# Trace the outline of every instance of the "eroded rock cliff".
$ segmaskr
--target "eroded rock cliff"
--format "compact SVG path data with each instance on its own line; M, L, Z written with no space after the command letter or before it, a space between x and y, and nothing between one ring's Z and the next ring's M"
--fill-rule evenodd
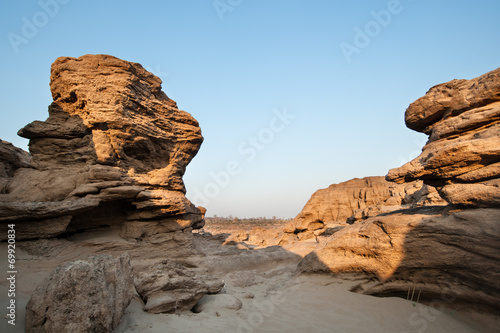
M299 214L283 228L285 234L283 240L290 238L302 239L322 235L333 227L342 227L359 220L363 220L384 213L407 208L431 204L435 205L446 204L431 186L423 186L422 180L403 184L386 181L384 177L366 177L360 179L356 178L345 182L331 185L327 188L316 191Z
M420 156L401 167L390 171L386 178L400 183L421 180L426 184L436 186L442 197L447 200L449 206L423 206L374 216L341 229L322 241L314 251L305 257L299 265L299 272L326 272L338 274L360 274L374 278L372 282L360 285L356 290L364 293L387 296L394 295L406 297L409 289L416 290L423 300L438 302L442 305L471 306L477 310L482 308L497 311L500 307L500 290L498 283L500 276L500 175L498 167L500 160L500 68L473 80L454 80L434 87L423 97L410 105L406 113L406 123L409 128L427 133L430 137Z
M124 61L108 55L87 55L79 58L61 57L52 64L50 86L53 98L47 121L33 121L18 132L20 136L30 139L30 162L22 153L15 151L16 158L0 156L5 167L0 172L3 191L0 195L0 227L12 222L16 223L17 239L31 239L51 237L65 233L105 226L120 226L122 238L139 239L203 226L204 209L199 209L186 199L182 177L187 165L196 154L203 140L198 122L188 113L178 109L176 103L161 90L161 80L144 69L140 64Z
M349 217L360 211L370 206L378 205L382 205L386 207L395 206L399 206L405 203L405 197L412 194L421 188L422 183L417 183L401 185L386 181L383 177L368 177L360 179L354 179L337 184L330 185L328 188L319 190L314 193L301 212L295 219L300 224L306 224L318 220L324 223L335 222L346 222Z

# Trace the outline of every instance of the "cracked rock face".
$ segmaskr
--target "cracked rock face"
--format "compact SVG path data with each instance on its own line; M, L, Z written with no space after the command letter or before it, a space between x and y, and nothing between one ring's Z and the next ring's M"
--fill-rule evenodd
M154 234L201 227L204 222L204 210L197 209L184 195L186 191L182 179L186 166L196 154L203 140L198 122L188 113L177 108L177 104L161 90L161 80L144 69L140 64L124 61L108 55L88 55L78 58L60 57L52 64L50 86L53 99L47 120L32 122L19 131L19 135L29 139L31 158L28 165L25 157L17 159L0 155L3 164L8 166L8 171L0 173L3 191L0 195L0 225L16 222L18 239L53 237L58 234L104 226L123 225L122 237L136 239Z
M388 180L400 183L419 179L437 188L441 196L451 204L462 206L483 207L500 207L500 68L471 80L454 80L431 88L427 94L410 105L405 114L406 125L410 128L429 135L429 140L417 158L399 168L390 170L387 176Z

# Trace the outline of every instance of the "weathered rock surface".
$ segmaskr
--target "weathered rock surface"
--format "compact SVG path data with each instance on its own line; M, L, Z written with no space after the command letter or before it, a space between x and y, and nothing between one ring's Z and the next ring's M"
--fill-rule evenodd
M207 312L211 314L217 315L218 311L228 310L232 310L236 311L242 309L242 304L241 300L234 296L229 294L217 294L215 295L207 295L203 296L193 309L193 312L198 313L203 312Z
M86 261L81 260L68 263L58 267L54 272L37 287L26 308L26 332L110 332L118 325L123 314L134 294L132 270L128 255L124 254L115 259L109 255L101 255L90 258Z
M145 303L143 310L152 313L173 313L183 311L190 311L205 294L217 294L225 284L222 280L214 279L210 279L202 276L198 276L195 272L176 262L169 260L165 260L138 273L135 279L135 285L137 291Z
M315 231L336 226L344 226L357 220L361 220L381 213L393 211L412 204L416 204L417 200L425 201L420 197L416 198L416 194L422 187L421 181L401 185L386 181L384 177L367 177L360 179L354 179L337 184L331 185L327 188L316 191L312 196L298 216L284 227L284 232L290 234L297 234L299 238L314 237ZM432 203L439 203L438 199Z
M429 139L420 156L399 168L390 170L387 176L388 180L399 182L411 181L421 179L427 184L437 187L442 198L455 205L479 207L500 207L500 68L472 80L454 80L431 88L427 94L410 105L405 114L406 123L409 128L429 134Z
M466 111L482 107L492 103L500 101L500 68L470 80L454 80L434 86L427 92L425 96L412 103L405 113L405 120L407 127L419 132L425 132L430 129L434 124L443 119L459 115ZM488 123L484 122L488 117L483 117L483 125ZM462 126L457 124L457 129ZM473 117L477 120L480 118Z
M21 149L14 146L10 143L0 139L0 194L6 193L6 187L11 179L19 168L29 167L30 155L26 152Z
M204 212L197 208L184 196L185 190L182 179L186 166L196 154L203 140L197 121L188 113L178 109L176 103L161 90L161 80L145 70L140 64L128 62L106 55L88 55L78 58L59 57L52 65L50 86L54 102L49 107L49 118L45 121L34 121L19 131L19 135L29 139L31 158L29 164L26 155L2 142L0 146L0 184L4 190L0 196L0 227L7 222L15 222L18 228L17 239L52 237L62 233L113 225L123 225L122 237L136 239L190 228L200 228L203 224Z
M405 198L405 202L411 202L411 206L412 208L424 206L444 206L448 203L443 199L442 199L438 192L436 188L426 184L424 184L421 189L417 191Z
M357 286L356 291L377 295L407 297L408 290L415 288L422 300L438 302L440 306L462 303L458 306L482 308L498 312L500 295L498 283L500 276L500 175L498 167L500 160L500 68L473 80L456 80L434 87L423 97L410 105L406 113L407 127L428 133L431 137L419 157L399 168L391 170L386 178L400 183L418 180L422 180L426 185L406 199L413 202L412 208L378 215L342 228L320 242L317 248L302 260L298 269L302 272L325 272L339 274L360 274L374 278L371 282ZM425 204L435 205L440 199L429 185L436 187L440 195L451 205L443 206L425 206Z
M377 278L377 283L360 287L360 291L370 294L386 296L397 295L406 297L405 291L410 287L421 291L422 299L432 300L439 299L444 294L454 302L475 303L498 309L500 296L500 288L497 282L500 277L500 209L481 209L458 211L445 215L443 208L430 207L422 207L407 211L371 218L340 230L318 246L315 251L305 257L299 265L299 271L308 272L360 273Z

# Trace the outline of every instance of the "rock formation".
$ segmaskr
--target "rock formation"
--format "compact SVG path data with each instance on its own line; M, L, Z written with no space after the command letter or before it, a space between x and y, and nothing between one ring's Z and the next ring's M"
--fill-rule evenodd
M38 239L104 226L120 226L122 237L129 239L139 239L203 226L204 209L198 209L186 199L182 177L187 165L196 154L203 140L197 121L188 113L178 109L176 103L161 90L161 80L144 69L140 64L128 62L106 55L87 55L79 58L61 57L52 64L50 85L53 101L49 108L49 118L45 121L34 121L19 131L19 135L29 139L31 158L2 141L0 148L0 184L3 190L0 195L0 227L15 221L17 239Z
M0 230L15 222L16 244L36 259L33 267L59 267L51 276L37 287L28 304L26 324L29 332L108 332L116 327L132 296L134 286L145 303L143 310L154 313L190 310L206 294L220 292L224 282L187 268L170 259L196 256L192 229L203 227L205 209L193 205L185 196L186 191L182 179L186 166L196 154L203 140L198 123L191 115L178 109L176 103L161 92L161 80L136 64L105 55L89 55L78 58L59 58L52 65L50 85L54 102L49 107L49 118L44 121L33 121L17 133L29 140L30 155L4 141L0 141ZM103 254L88 260L81 259ZM8 236L5 230L0 237ZM120 257L114 261L111 255Z
M428 198L416 195L422 188L422 182L418 181L402 185L387 181L382 177L367 177L360 179L354 179L337 184L331 185L327 188L316 191L312 196L298 216L284 227L284 232L290 234L298 234L301 239L314 236L315 231L334 226L344 226L357 220L361 220L385 212L393 211L419 203L421 204ZM434 202L440 202L438 195Z
M492 309L498 309L500 292L497 282L500 277L500 230L499 225L500 209L485 209L458 211L446 214L442 208L423 207L384 216L373 217L344 228L331 236L300 262L298 269L302 272L311 272L356 273L374 277L377 282L359 286L357 291L380 296L396 296L407 297L408 288L416 288L417 292L421 292L421 300L429 301L447 299L446 303L456 303L482 305Z
M452 303L497 311L500 307L500 290L498 283L500 276L500 175L498 167L500 160L500 68L473 80L456 80L433 87L425 96L410 105L406 113L407 127L427 133L430 137L420 156L401 167L390 171L386 178L400 183L418 180L436 187L443 198L447 200L448 206L424 206L378 215L345 227L322 241L314 251L305 257L299 265L299 272L329 272L337 274L361 274L371 276L374 281L357 286L356 291L377 295L406 297L409 289L415 288L423 300L438 302L440 306ZM412 195L416 199L423 194L426 200L434 201L432 192L425 187L420 192Z
M455 80L432 87L425 96L412 103L406 111L405 120L408 127L429 135L429 140L423 149L422 154L412 161L399 168L390 170L387 179L392 181L401 182L421 179L427 184L437 187L441 196L452 204L464 206L500 207L500 68L472 80Z
M131 300L134 292L132 270L128 255L124 254L115 259L109 255L101 255L93 257L86 261L80 260L59 266L54 272L37 287L26 308L26 332L110 332L117 327L124 312Z
M139 294L145 303L143 310L152 313L171 313L183 311L190 311L204 295L218 293L224 285L223 281L216 279L207 279L206 277L198 276L179 263L167 260L165 260L139 273L135 280L136 289Z

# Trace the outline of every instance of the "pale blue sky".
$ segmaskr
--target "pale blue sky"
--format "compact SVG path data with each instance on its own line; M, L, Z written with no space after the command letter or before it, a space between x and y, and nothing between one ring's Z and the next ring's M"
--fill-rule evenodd
M429 0L353 1L243 0L135 1L28 0L24 1L2 1L0 7L1 80L0 85L1 138L25 149L27 141L16 136L16 131L33 120L45 120L51 99L49 87L50 64L58 57L103 53L139 63L162 78L164 91L200 122L205 140L200 151L188 168L184 179L190 200L208 207L208 215L261 216L293 217L300 211L314 191L351 178L385 174L416 155L424 144L426 136L407 129L404 124L404 112L407 106L434 85L456 78L473 78L500 66L500 1Z

